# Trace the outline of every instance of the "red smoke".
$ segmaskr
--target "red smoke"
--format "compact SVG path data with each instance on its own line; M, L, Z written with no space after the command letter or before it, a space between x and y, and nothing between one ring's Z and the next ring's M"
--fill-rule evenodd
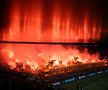
M92 20L89 14L85 8L84 11L82 7L81 11L79 8L78 10L82 12L80 13L82 14L74 13L78 11L73 10L71 5L69 3L65 4L67 5L66 7L63 5L58 2L60 1L57 1L53 2L52 7L51 5L48 9L48 6L44 8L45 5L43 4L45 0L38 2L38 0L36 0L36 2L32 0L32 2L31 3L27 1L28 2L23 2L22 0L19 2L18 2L19 0L16 2L14 2L13 7L11 10L10 21L8 28L4 29L4 31L2 35L2 40L7 41L18 41L41 42L80 42L94 42L100 40L101 28L101 23L97 21L94 17Z

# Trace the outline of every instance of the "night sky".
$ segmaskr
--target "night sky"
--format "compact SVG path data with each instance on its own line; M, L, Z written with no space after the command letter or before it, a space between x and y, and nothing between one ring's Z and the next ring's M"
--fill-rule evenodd
M3 32L3 28L4 28L8 27L10 22L11 10L14 4L14 3L18 2L19 3L21 12L24 12L27 8L25 7L31 8L32 4L38 3L36 5L40 4L41 3L43 7L42 7L44 15L46 16L44 16L46 20L47 21L50 17L51 19L50 14L52 10L52 6L53 8L54 3L58 4L58 6L60 6L62 15L63 17L63 13L62 12L65 11L65 13L68 9L71 14L71 10L72 12L74 17L80 19L81 14L83 11L84 9L89 15L91 20L95 19L100 22L101 22L102 29L101 38L100 42L106 42L104 43L108 42L108 5L107 0L0 0L0 32Z

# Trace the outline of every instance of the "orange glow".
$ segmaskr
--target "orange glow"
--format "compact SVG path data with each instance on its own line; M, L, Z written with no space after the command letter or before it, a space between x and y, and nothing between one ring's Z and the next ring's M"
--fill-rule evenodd
M40 45L25 45L21 44L17 45L18 44L11 44L5 45L7 44L2 44L1 46L0 44L0 48L3 61L7 63L9 65L13 67L13 68L16 67L16 63L21 63L25 66L24 67L27 65L31 67L30 68L34 70L39 67L41 66L45 66L49 64L49 60L50 62L54 60L52 67L53 66L62 66L60 65L64 66L73 65L79 63L88 63L101 62L101 60L99 60L99 54L97 53L90 54L88 51L88 49L86 48L82 50L76 49L79 47L75 46L71 46L67 47L67 48L62 45L44 45L38 44Z
M94 17L93 20L88 13L84 11L84 13L83 13L83 9L79 12L82 12L82 15L76 15L79 13L75 13L77 9L73 10L74 5L71 7L70 3L69 6L65 7L65 3L60 3L60 1L58 0L53 0L52 5L48 7L45 3L44 0L32 0L30 3L29 0L26 3L22 0L18 0L13 3L14 4L10 10L10 15L9 20L10 22L7 28L4 28L2 35L0 38L1 41L23 42L60 42L67 43L65 42L72 43L94 43L100 40L101 28L101 23L97 21ZM23 68L26 68L26 66L30 66L26 69L29 69L29 67L33 70L40 67L45 66L47 66L50 62L51 64L53 63L52 67L57 66L65 66L82 63L89 63L100 62L98 53L92 54L89 53L87 49L85 49L81 51L76 47L78 46L72 47L66 47L62 45L49 45L45 44L45 45L40 44L36 45L32 44L4 44L0 44L0 59L4 59L2 61L7 63L9 65L13 67L11 68L17 67L17 63L23 64Z

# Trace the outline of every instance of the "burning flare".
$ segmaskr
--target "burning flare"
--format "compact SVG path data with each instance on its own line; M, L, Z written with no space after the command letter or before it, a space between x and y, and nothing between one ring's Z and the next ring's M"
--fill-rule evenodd
M0 46L0 52L1 62L4 62L13 67L16 67L17 62L18 63L22 63L24 67L25 66L27 65L29 66L33 69L35 69L41 66L45 66L50 65L51 67L56 66L67 66L77 64L100 62L102 62L99 59L99 55L98 53L90 54L87 49L88 48L82 49L84 50L79 50L78 47L74 46L70 46L68 47L61 45L44 45L40 44L36 45L32 44L34 45L28 44L30 45L20 44L3 44L1 45Z

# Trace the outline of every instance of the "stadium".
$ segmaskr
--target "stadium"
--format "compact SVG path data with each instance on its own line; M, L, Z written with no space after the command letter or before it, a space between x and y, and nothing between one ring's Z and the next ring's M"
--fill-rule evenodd
M27 1L21 0L0 0L0 13L1 11L0 18L0 90L27 90L25 89L32 90L92 90L107 90L108 88L106 83L108 76L108 42L107 37L108 39L107 22L108 18L107 17L106 6L104 1L92 0L61 0L25 0Z

